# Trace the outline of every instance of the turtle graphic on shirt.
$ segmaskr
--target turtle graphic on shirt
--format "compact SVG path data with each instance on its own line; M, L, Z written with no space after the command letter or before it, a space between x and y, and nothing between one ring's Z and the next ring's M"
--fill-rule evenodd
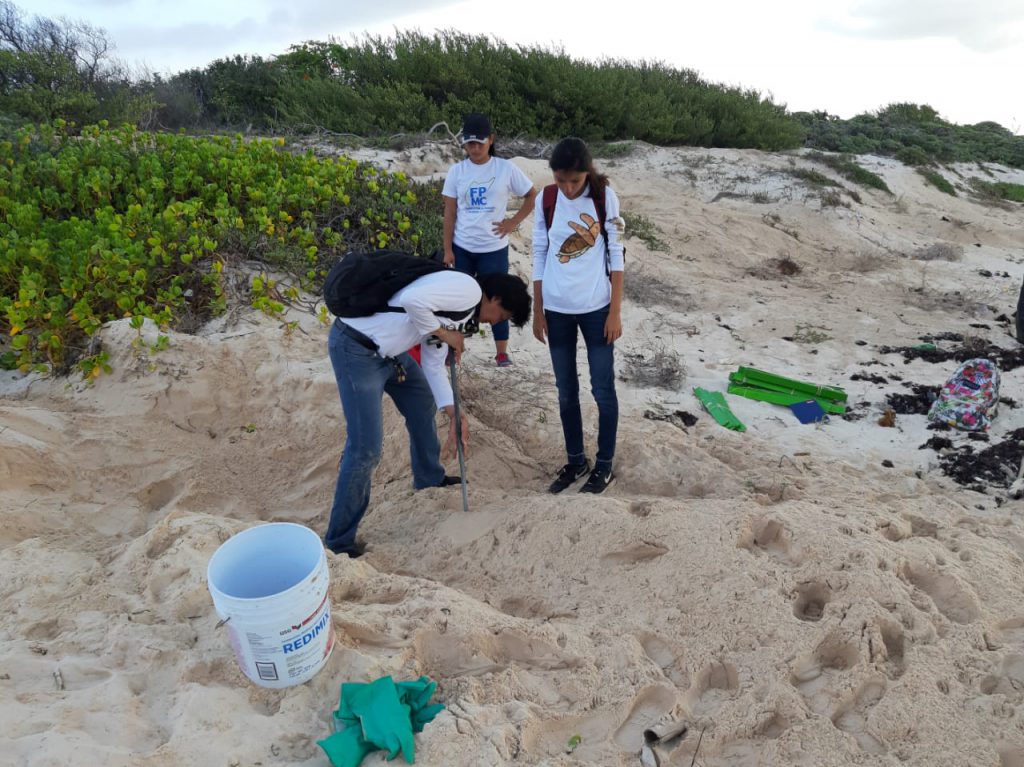
M599 222L589 214L581 213L580 218L586 226L581 225L574 221L568 222L574 233L563 242L559 249L558 256L559 262L564 264L582 255L594 246L601 231Z

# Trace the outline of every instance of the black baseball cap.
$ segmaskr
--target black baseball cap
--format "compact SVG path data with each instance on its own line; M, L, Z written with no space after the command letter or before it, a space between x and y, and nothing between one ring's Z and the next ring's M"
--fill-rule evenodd
M463 123L461 144L472 142L485 143L492 133L492 129L490 121L487 116L479 113L473 113L465 116Z

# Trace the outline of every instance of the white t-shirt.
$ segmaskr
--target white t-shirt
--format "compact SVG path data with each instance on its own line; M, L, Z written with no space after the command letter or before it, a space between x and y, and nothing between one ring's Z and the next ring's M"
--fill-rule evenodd
M418 344L421 346L421 365L439 410L453 403L453 394L445 364L448 348L446 344L427 343L427 339L440 327L459 329L471 317L482 297L482 292L475 278L454 270L445 270L420 277L394 294L389 301L389 305L403 308L405 312L380 312L367 317L343 318L342 322L367 336L378 345L381 357L395 356ZM435 315L439 311L466 313L460 321Z
M547 230L543 209L543 193L538 195L535 203L533 241L533 281L542 280L542 308L566 314L581 314L602 309L611 302L611 285L607 270L606 242L601 233L597 211L587 186L579 197L571 201L558 190L551 229ZM607 250L610 255L610 271L624 271L624 252L622 244L624 225L617 196L611 188L606 186L605 199Z
M509 161L499 157L492 157L485 163L477 166L468 158L452 166L447 175L442 192L445 197L454 198L457 202L456 218L453 242L460 247L474 253L489 253L507 246L508 238L494 234L493 224L505 219L510 193L523 197L533 188L533 184L519 168Z

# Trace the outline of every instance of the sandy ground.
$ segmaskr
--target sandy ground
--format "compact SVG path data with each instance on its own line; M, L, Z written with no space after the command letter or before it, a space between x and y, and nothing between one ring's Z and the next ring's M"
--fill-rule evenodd
M469 516L456 488L412 492L404 427L392 407L386 411L385 452L363 530L372 551L359 561L329 556L337 647L327 667L306 685L278 691L255 687L240 674L206 589L205 563L229 535L263 521L294 521L324 530L345 428L325 349L326 329L299 312L297 330L251 312L218 321L195 336L172 334L169 350L148 355L122 322L103 330L115 370L92 385L3 374L0 384L0 720L0 763L20 765L326 765L315 740L326 736L339 682L431 676L447 709L417 739L418 765L638 765L642 729L664 718L686 720L689 732L659 750L662 766L1024 765L1024 502L963 489L940 473L923 415L898 415L894 429L878 425L887 394L942 383L955 367L880 353L879 347L914 345L926 334L956 332L1015 347L998 315L1012 313L1024 270L1024 209L944 195L894 160L863 158L895 194L864 190L796 154L644 148L603 164L628 211L653 222L665 251L628 240L625 334L618 354L621 412L617 483L602 498L544 493L563 451L547 350L527 332L512 335L513 368L494 368L490 339L473 340L460 383L472 418ZM700 409L691 388L725 389L729 372L742 364L846 388L860 418L804 427L782 407L729 397L747 433L725 431ZM431 147L372 155L380 164L426 178L444 171L450 158ZM814 168L861 195L847 207L823 205L820 192L787 172ZM1004 406L992 428L992 441L1024 424L1024 409ZM1024 183L1024 172L959 166L952 182L974 175ZM529 223L513 241L513 269L529 275ZM1024 403L1022 372L1006 371L1003 395ZM914 258L937 243L964 255L952 261ZM516 160L539 186L549 179L543 161ZM693 426L645 417L678 411L698 416ZM596 409L585 400L588 445L593 449ZM858 372L881 376L885 384L849 379ZM779 261L794 261L800 271L784 276Z

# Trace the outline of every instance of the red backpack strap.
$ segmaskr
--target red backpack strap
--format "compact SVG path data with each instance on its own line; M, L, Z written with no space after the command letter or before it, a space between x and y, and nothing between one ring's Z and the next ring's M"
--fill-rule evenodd
M542 195L542 208L547 229L550 230L553 220L557 197L557 185L553 184L544 187Z

